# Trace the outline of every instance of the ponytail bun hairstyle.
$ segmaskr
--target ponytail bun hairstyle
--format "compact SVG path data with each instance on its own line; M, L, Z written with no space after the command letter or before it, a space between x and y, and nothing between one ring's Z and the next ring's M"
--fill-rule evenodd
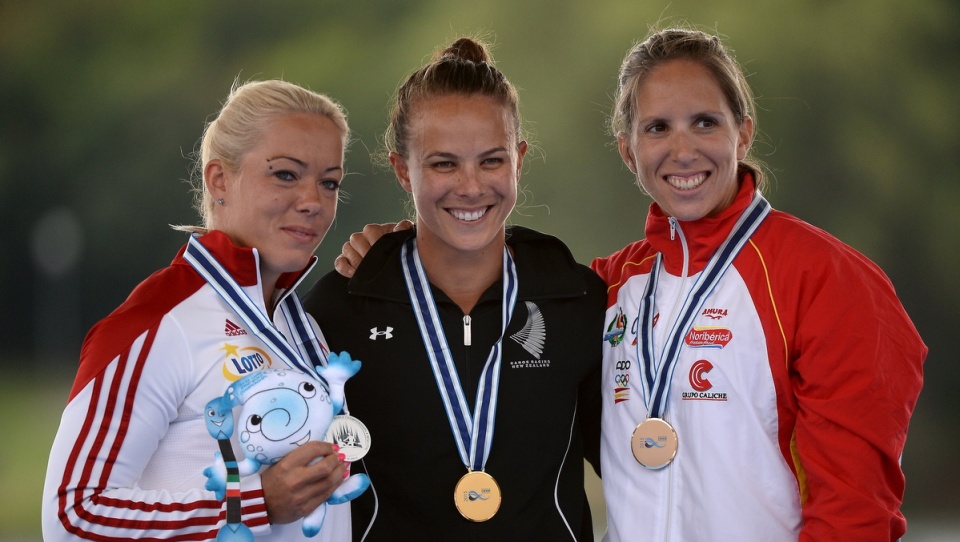
M487 45L478 40L465 37L458 39L447 47L436 51L431 62L412 73L398 89L390 113L390 121L384 136L384 142L387 152L394 152L406 157L409 134L409 124L413 110L427 100L448 95L480 95L489 97L506 107L513 117L517 142L521 141L521 124L518 106L519 100L517 90L495 66Z

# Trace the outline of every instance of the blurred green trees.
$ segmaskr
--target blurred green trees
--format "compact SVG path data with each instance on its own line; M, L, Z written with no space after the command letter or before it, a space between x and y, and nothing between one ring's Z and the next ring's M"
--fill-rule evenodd
M371 166L386 119L387 103L398 81L437 48L464 33L488 38L499 66L520 89L526 127L534 147L522 179L528 198L513 220L561 236L584 263L640 237L648 201L632 183L604 126L622 54L651 27L687 22L722 34L746 69L760 105L757 152L774 174L770 202L827 230L867 254L887 271L931 350L926 369L927 379L903 461L908 477L906 512L923 517L948 513L960 506L960 470L952 452L960 445L960 405L953 398L960 381L956 350L946 345L960 305L960 138L957 91L960 86L960 5L952 0L763 2L677 0L660 4L609 0L582 2L479 0L467 2L365 0L298 2L132 2L48 0L0 3L0 277L13 298L0 318L3 337L0 371L27 377L55 374L70 380L84 332L123 300L135 284L170 260L185 239L166 225L196 222L188 191L189 157L206 121L215 112L235 80L280 77L332 95L346 106L355 138L348 156L347 199L319 254L327 268L350 232L369 222L401 218L405 199L389 172Z

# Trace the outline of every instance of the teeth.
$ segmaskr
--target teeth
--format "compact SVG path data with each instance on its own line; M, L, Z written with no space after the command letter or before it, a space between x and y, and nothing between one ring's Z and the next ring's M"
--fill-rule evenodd
M487 209L476 210L478 211L467 212L456 210L452 210L451 212L457 219L465 221L475 221L480 219L485 213Z
M706 174L702 173L692 177L667 176L668 183L675 188L682 190L691 190L701 185L706 178Z

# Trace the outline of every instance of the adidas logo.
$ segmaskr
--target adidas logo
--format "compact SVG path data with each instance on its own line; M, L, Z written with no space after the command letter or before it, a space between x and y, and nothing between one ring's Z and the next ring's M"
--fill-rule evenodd
M535 304L531 302L525 302L528 314L525 324L520 331L509 337L515 341L529 353L539 359L543 352L545 341L545 322L539 307Z
M225 323L224 331L226 335L231 337L235 336L246 335L247 333L244 329L239 326L226 318Z

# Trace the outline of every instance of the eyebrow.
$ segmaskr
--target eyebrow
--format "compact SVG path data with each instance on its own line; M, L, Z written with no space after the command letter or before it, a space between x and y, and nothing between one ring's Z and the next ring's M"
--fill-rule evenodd
M503 147L496 147L480 154L481 158L487 156L501 152L508 152L507 148Z
M448 152L439 151L429 154L424 158L434 158L434 157L450 159L460 158L460 156L454 153ZM485 157L502 152L507 152L507 149L504 147L496 147L480 153L478 156L481 157Z
M685 118L692 119L697 119L705 116L712 117L724 117L724 111L708 110L702 110L690 114ZM667 121L669 115L652 115L648 117L638 116L636 122L643 124L644 123L663 121Z
M308 167L307 163L299 159L292 157L284 155L280 155L271 158L267 158L266 162L269 163L273 161L283 159L291 161L304 168ZM334 166L326 169L323 173L328 173L334 171L342 171L342 166Z

